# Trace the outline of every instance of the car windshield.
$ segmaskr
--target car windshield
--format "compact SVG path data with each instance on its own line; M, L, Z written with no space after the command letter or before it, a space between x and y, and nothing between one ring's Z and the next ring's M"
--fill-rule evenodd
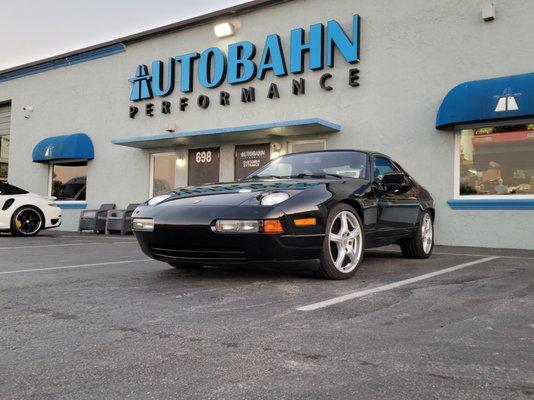
M315 177L320 178L324 177L355 178L368 179L368 159L367 154L355 151L333 151L331 152L314 152L290 154L277 158L262 168L249 175L246 179L269 178L300 178Z
M28 192L22 189L4 182L0 182L0 195L11 195L24 194L28 193Z

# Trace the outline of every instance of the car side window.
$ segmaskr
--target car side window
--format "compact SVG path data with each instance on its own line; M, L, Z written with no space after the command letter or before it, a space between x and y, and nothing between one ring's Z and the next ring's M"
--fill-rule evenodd
M393 172L397 172L398 170L391 162L389 159L382 157L374 157L374 169L373 178L374 182L379 182L386 173Z
M25 194L29 193L27 191L9 184L2 182L0 182L0 194L5 195L12 195Z

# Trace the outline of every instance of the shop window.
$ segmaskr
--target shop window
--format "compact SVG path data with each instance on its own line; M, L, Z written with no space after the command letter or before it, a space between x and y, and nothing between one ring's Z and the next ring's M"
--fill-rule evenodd
M51 165L51 185L50 194L59 200L68 201L86 201L86 195L87 163L76 163L72 164L61 165L55 164Z
M6 181L8 177L8 169L9 151L10 135L0 136L0 181Z
M467 197L479 196L484 198L493 197L527 196L534 197L534 124L529 123L464 129L460 130L457 140L457 184L456 191L457 195Z
M183 158L179 157L174 153L166 153L164 154L156 154L152 155L151 193L152 196L156 196L169 191L177 187L177 182L179 169L183 166L184 162Z

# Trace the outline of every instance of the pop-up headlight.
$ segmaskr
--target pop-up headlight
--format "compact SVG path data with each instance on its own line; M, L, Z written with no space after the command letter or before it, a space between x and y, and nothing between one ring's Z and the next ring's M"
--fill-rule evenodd
M260 201L261 205L270 206L278 204L286 200L290 197L289 194L282 192L275 192L273 193L267 194L261 197Z
M171 195L167 194L166 195L162 195L156 196L150 199L147 204L150 205L156 205L171 197Z

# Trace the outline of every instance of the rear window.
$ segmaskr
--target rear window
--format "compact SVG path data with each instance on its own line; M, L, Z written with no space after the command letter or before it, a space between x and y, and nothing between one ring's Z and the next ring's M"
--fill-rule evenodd
M28 192L22 189L12 185L6 183L0 182L0 195L11 195L24 194L28 193Z

